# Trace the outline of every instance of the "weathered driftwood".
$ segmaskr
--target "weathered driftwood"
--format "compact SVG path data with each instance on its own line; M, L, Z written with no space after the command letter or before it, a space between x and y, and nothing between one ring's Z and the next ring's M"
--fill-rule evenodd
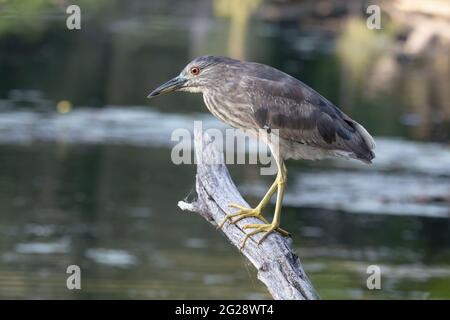
M274 233L259 245L254 241L260 238L261 234L256 235L247 241L245 247L241 250L242 254L248 258L258 271L258 277L267 287L274 299L304 300L310 300L319 298L301 265L299 257L293 252L290 239ZM217 151L208 135L198 130L195 133L195 153L197 161L196 190L198 197L194 202L190 203L181 200L178 205L181 209L198 213L216 227L231 209L227 206L232 203L249 206L241 196L231 178L225 165L223 153ZM230 242L239 249L245 234L243 226L249 223L262 223L257 218L246 218L235 224L225 223L222 230Z

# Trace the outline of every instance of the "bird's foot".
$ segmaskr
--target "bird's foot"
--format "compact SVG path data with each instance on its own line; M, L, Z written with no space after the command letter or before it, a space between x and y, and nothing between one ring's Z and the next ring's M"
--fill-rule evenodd
M270 234L275 231L279 233L284 236L288 236L290 235L287 231L283 229L278 227L275 223L270 223L272 224L251 224L245 225L243 229L255 229L246 235L240 247L241 251L243 249L247 240L254 235L259 233L264 232L263 236L259 239L258 244L258 245L262 243L267 237Z
M262 215L261 210L259 207L253 208L247 208L237 204L230 204L229 207L239 209L235 213L226 215L225 217L219 225L218 228L220 229L222 228L226 221L230 220L232 221L230 223L234 224L239 221L245 218L249 217L253 217L257 218L266 223L268 223L268 222Z

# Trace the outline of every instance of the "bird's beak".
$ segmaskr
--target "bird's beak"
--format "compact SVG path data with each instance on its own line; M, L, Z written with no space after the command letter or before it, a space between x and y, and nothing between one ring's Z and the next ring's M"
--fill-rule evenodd
M181 76L178 76L174 78L161 85L150 93L147 97L148 98L152 98L161 94L168 93L176 90L184 86L184 85L187 81L187 79L186 79Z

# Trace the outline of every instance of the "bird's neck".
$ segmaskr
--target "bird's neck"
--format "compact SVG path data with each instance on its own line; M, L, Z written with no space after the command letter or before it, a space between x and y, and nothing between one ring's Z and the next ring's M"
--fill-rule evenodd
M199 87L184 87L178 90L192 93L200 93L204 91Z

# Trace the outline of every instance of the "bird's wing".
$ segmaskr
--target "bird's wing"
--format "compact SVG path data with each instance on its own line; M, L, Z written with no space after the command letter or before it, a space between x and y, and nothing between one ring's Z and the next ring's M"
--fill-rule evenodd
M278 129L279 135L282 138L304 144L329 150L341 150L349 153L361 160L368 162L374 158L374 154L371 150L375 147L373 139L363 127L345 114L330 102L315 91L298 80L289 76L283 81L276 81L255 77L248 76L243 78L241 84L246 90L249 96L255 122L259 128Z

